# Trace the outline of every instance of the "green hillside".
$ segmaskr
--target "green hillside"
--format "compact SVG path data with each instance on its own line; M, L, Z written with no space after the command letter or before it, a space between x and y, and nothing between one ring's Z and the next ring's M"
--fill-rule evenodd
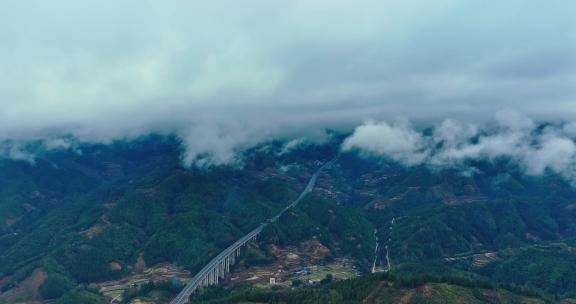
M244 286L238 286L227 291L222 288L214 288L207 290L201 295L195 298L194 303L208 303L212 304L229 303L367 303L491 303L523 303L527 304L552 303L552 300L540 295L493 285L488 282L449 276L441 277L426 276L422 277L401 277L385 274L369 275L359 278L327 284L320 286L288 290L279 290L261 289Z
M35 163L5 159L0 162L0 301L55 300L64 303L90 297L96 303L124 293L127 300L142 294L160 303L170 298L182 287L179 279L195 273L224 248L281 210L297 196L315 170L339 152L339 140L280 153L282 142L272 142L245 152L241 167L222 166L209 169L186 168L181 165L181 145L174 137L150 136L136 140L115 142L111 144L78 146L77 151L57 151L41 153ZM335 164L320 175L314 192L267 229L232 271L241 277L255 267L286 267L287 274L308 265L332 269L335 259L342 259L349 274L368 273L374 265L380 272L389 268L397 278L389 288L375 289L383 280L373 282L361 288L363 300L372 292L374 301L409 297L409 303L431 303L452 297L473 303L487 297L524 303L526 295L517 295L518 291L551 299L574 297L576 289L576 193L570 184L550 172L540 177L526 175L512 160L466 163L474 173L453 168L406 167L385 159L370 159L351 153L343 153ZM409 286L404 283L405 278L439 274L477 282L489 282L489 286L470 286L438 279ZM303 284L303 291L280 286L268 296L279 294L348 297L340 290L318 291ZM218 297L234 297L234 283L227 282ZM284 261L287 256L300 256L298 262ZM170 274L165 278L153 273L159 269Z

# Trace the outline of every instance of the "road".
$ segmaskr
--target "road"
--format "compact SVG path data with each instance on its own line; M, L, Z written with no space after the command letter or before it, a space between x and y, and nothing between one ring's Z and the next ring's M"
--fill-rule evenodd
M296 200L291 203L275 216L269 219L234 243L224 250L217 256L213 259L192 278L184 288L170 303L173 304L180 304L187 303L191 294L201 285L203 280L227 258L231 256L244 245L249 241L255 238L269 224L277 221L285 212L299 204L307 194L312 191L321 172L323 170L334 163L337 159L337 157L323 165L312 175L305 188L300 194Z
M123 294L120 294L118 295L112 299L111 300L109 303L111 304L115 304L117 300L119 300L122 295Z
M258 227L250 232L220 253L218 256L213 259L192 278L185 287L178 295L175 299L172 300L171 304L182 304L188 302L189 295L193 293L196 288L200 285L205 276L221 263L223 259L229 256L234 254L234 252L247 242L252 239L260 233L267 224L263 224Z
M279 213L268 221L270 222L274 222L278 220L285 212L299 204L303 198L309 193L312 191L316 183L318 177L321 172L327 167L328 167L334 163L337 159L338 158L335 158L321 166L312 176L309 181L305 188L300 194L298 198L286 207Z
M375 252L374 250L375 255L371 272L374 273L376 272L376 268L378 257L379 242L377 234L378 230L376 229L374 229L374 235L376 243L375 248Z
M389 230L389 237L387 243L385 247L386 251L386 255L387 267L385 271L386 272L392 271L391 270L392 266L391 261L389 255L389 251L391 240L393 228L396 219L394 218L392 218Z
M389 228L389 236L386 243L384 247L386 251L385 260L386 258L386 268L383 272L389 272L391 269L391 262L389 254L391 240L393 229L394 223L395 225L396 218L392 218ZM379 242L379 240L377 235L377 231L375 228L374 233L374 234L376 241L375 256L371 272L376 274L377 270L377 266L376 268L378 258Z

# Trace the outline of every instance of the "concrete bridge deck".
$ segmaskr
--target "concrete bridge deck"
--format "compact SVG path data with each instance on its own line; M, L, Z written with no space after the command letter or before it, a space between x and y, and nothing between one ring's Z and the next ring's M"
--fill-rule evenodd
M255 239L263 230L268 225L278 220L285 212L294 207L309 193L313 190L318 177L322 170L334 163L337 157L321 166L312 176L306 186L297 199L290 204L275 216L259 226L225 249L220 254L214 258L192 278L184 288L170 303L173 304L179 304L188 303L190 296L199 288L211 285L218 284L220 278L223 278L230 270L230 265L234 264L237 256L240 254L240 249L250 241Z

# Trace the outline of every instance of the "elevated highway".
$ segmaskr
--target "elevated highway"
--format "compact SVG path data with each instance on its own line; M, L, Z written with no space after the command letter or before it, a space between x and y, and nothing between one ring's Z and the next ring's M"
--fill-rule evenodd
M291 203L275 216L265 222L222 251L219 255L214 258L191 279L184 288L170 303L173 304L179 304L188 303L190 296L201 287L218 284L220 279L225 277L230 270L230 266L234 264L240 253L241 248L251 241L256 239L259 234L263 231L265 227L271 223L276 222L285 212L294 207L309 193L313 190L318 177L322 170L334 163L336 158L321 166L312 176L304 189L300 194L298 198Z

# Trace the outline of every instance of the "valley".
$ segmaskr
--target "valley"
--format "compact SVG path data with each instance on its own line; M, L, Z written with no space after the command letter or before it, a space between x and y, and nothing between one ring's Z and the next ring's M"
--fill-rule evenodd
M424 167L405 167L393 162L370 160L352 153L342 153L337 142L308 147L283 155L274 153L274 144L265 151L248 151L243 169L219 168L208 172L181 166L177 141L155 137L113 146L86 147L83 154L54 154L34 166L4 160L0 178L6 179L24 168L32 178L0 189L5 198L1 206L0 265L0 303L24 302L39 303L168 303L206 265L229 246L263 223L267 223L255 242L249 242L219 285L203 289L192 297L193 302L218 303L219 299L250 297L299 297L304 294L327 297L352 297L349 303L378 303L384 299L409 303L449 292L470 299L531 296L546 302L552 298L571 300L576 281L573 269L576 264L574 191L568 183L552 175L537 179L508 168L509 164L482 163L477 165L484 175L466 176L454 171L434 171ZM348 293L349 284L358 284L358 294ZM318 173L318 168L332 160L330 166Z

